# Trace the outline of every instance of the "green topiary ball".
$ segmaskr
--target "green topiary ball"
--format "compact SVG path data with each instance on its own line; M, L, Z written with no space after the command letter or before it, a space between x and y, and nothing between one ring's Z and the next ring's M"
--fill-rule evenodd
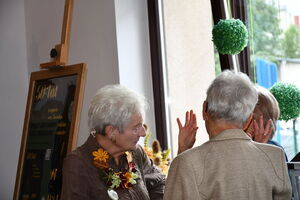
M220 54L228 54L232 55L240 53L247 45L248 41L248 32L246 27L243 23L243 22L238 19L228 19L226 20L221 20L215 25L214 26L212 32L213 37L213 41L217 49Z
M283 83L276 83L275 85L270 88L270 92L274 95L279 104L280 111L280 115L279 119L281 120L288 121L288 120L297 118L300 114L300 90L295 85Z

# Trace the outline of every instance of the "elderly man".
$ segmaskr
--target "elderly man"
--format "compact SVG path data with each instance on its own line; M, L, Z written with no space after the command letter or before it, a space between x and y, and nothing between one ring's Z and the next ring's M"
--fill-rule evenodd
M244 131L250 124L252 117L252 113L257 102L258 96L254 86L246 75L241 73L235 74L229 71L225 71L220 74L212 83L207 91L207 96L206 100L203 104L203 116L210 140L202 145L193 149L184 152L174 159L170 168L164 196L164 200L181 200L185 199L190 200L212 199L219 200L265 200L278 199L287 200L291 198L291 189L283 150L277 147L252 141Z

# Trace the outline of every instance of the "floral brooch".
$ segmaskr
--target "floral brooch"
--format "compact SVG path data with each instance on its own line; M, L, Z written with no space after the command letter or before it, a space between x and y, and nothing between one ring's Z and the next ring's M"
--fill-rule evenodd
M131 152L126 152L126 155L128 163L128 171L115 171L114 169L110 168L108 163L109 157L109 156L108 152L101 148L100 147L97 151L93 151L92 154L94 158L93 159L93 165L97 168L99 169L99 174L102 181L111 189L128 189L132 187L133 187L133 185L137 184L137 180L139 177L137 173L136 174L137 171L135 167L135 163L133 161Z

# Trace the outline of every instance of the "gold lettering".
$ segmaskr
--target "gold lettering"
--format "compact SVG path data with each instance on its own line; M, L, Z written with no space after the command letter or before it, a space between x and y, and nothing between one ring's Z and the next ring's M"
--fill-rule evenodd
M53 90L51 86L47 86L49 87L46 89L48 89L47 98L49 98L53 97L53 93L52 95L53 91Z
M64 131L56 131L55 134L58 135L63 135L67 133Z
M51 170L50 175L50 180L55 180L56 178L57 173L57 169L53 169L55 170Z
M59 195L58 194L56 195L48 194L47 199L48 200L59 200Z
M66 127L67 124L65 122L61 122L56 126L61 127Z
M41 99L41 93L42 95L41 89L42 91L42 86L40 85L38 85L36 92L37 93L36 97L36 101L37 100Z
M47 90L48 88L48 92L47 96L48 98L52 98L56 97L57 93L57 91L58 87L56 86L50 86L52 85L48 86Z
M62 119L63 118L62 115L51 115L53 116L48 116L48 118L46 119L51 120Z
M53 113L58 112L58 108L50 108L52 109L48 109L48 113Z
M54 85L47 85L49 86L43 85L38 85L37 90L36 88L36 93L37 93L35 97L37 101L38 100L39 100L46 97L49 98L55 98L57 96L58 86Z
M53 119L62 119L63 118L62 115L57 115L53 116Z
M36 153L28 153L27 156L27 160L32 159L36 159L37 155Z

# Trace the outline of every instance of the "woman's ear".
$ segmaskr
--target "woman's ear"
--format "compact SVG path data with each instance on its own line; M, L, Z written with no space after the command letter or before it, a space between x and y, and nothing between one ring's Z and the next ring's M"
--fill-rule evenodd
M202 112L203 120L207 120L208 118L207 108L208 104L207 101L204 101L203 103Z
M105 131L104 135L109 137L110 139L112 136L114 131L114 127L112 125L109 125L105 126L104 132Z
M243 130L246 132L249 128L249 127L251 124L253 120L253 113L251 113L247 120L246 119L246 123L245 121L243 125Z

